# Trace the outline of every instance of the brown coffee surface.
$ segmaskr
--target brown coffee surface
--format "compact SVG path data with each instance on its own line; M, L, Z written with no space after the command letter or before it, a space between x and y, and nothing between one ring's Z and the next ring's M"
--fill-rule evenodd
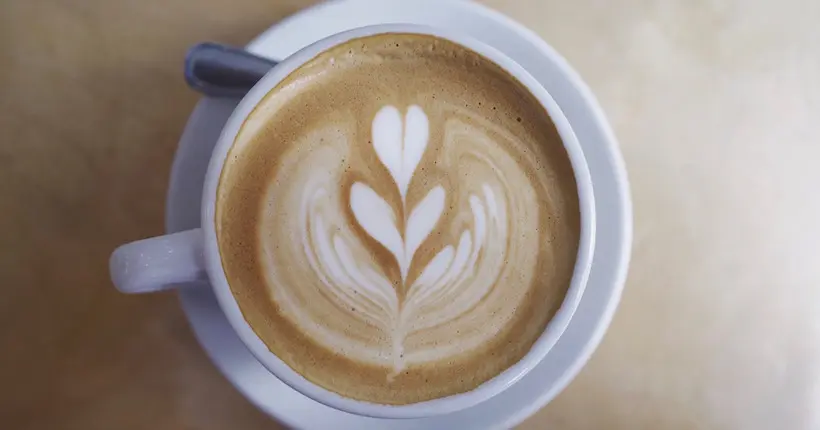
M246 320L272 352L311 382L347 397L382 404L408 404L465 392L494 377L521 359L530 349L562 303L572 278L581 230L576 183L563 143L544 108L520 83L495 64L460 45L427 35L391 34L356 39L318 55L272 89L245 122L226 161L218 189L216 226L222 262L232 291Z

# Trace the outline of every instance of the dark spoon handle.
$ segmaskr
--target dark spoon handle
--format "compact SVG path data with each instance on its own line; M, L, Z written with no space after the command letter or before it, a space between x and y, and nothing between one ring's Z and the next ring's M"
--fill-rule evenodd
M205 42L193 46L188 52L185 59L184 72L186 81L191 88L203 94L218 97L243 97L277 62L269 59L260 57L242 49L211 42Z

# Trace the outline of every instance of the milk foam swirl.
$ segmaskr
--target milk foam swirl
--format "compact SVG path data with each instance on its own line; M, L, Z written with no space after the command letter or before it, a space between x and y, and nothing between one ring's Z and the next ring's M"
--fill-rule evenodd
M272 298L291 322L315 342L352 359L389 368L388 380L410 365L453 358L486 344L501 330L530 290L539 251L537 198L524 171L496 139L516 140L481 118L467 118L454 114L444 121L443 142L430 142L430 120L422 108L413 104L402 111L394 106L383 106L372 119L372 148L380 165L371 168L386 169L392 181L390 185L398 198L392 199L367 179L355 178L345 187L348 176L342 161L355 156L353 134L341 124L319 127L303 139L313 144L295 144L268 190L267 220L259 228L265 274ZM445 182L419 173L426 166L449 173ZM283 264L282 252L297 256ZM275 207L299 208L283 213ZM314 280L295 284L292 279ZM390 255L387 262L378 255ZM420 198L410 199L412 191Z

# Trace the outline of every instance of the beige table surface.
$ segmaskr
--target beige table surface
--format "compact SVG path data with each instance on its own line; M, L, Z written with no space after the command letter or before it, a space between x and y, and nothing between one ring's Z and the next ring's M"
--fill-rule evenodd
M521 426L525 429L820 429L820 31L820 3L814 0L582 1L493 0L488 2L536 30L569 59L598 95L620 139L631 178L635 207L635 245L633 263L621 306L604 341L580 376L552 403ZM269 429L278 427L241 397L210 363L195 341L173 293L128 297L115 293L108 280L107 255L118 243L162 233L164 198L170 164L182 127L197 97L185 88L179 64L187 45L206 39L241 44L278 19L307 5L309 1L223 0L0 0L0 389L0 429Z

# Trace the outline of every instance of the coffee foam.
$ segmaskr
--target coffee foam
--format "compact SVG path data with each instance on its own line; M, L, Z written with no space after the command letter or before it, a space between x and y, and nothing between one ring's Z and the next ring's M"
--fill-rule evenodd
M579 237L578 201L571 166L555 129L539 103L520 84L495 65L460 46L434 37L404 34L357 39L319 55L272 90L245 122L226 163L219 187L216 224L223 263L232 290L246 319L269 348L292 368L315 383L349 397L379 403L406 404L467 391L513 365L529 350L561 303L571 279Z

